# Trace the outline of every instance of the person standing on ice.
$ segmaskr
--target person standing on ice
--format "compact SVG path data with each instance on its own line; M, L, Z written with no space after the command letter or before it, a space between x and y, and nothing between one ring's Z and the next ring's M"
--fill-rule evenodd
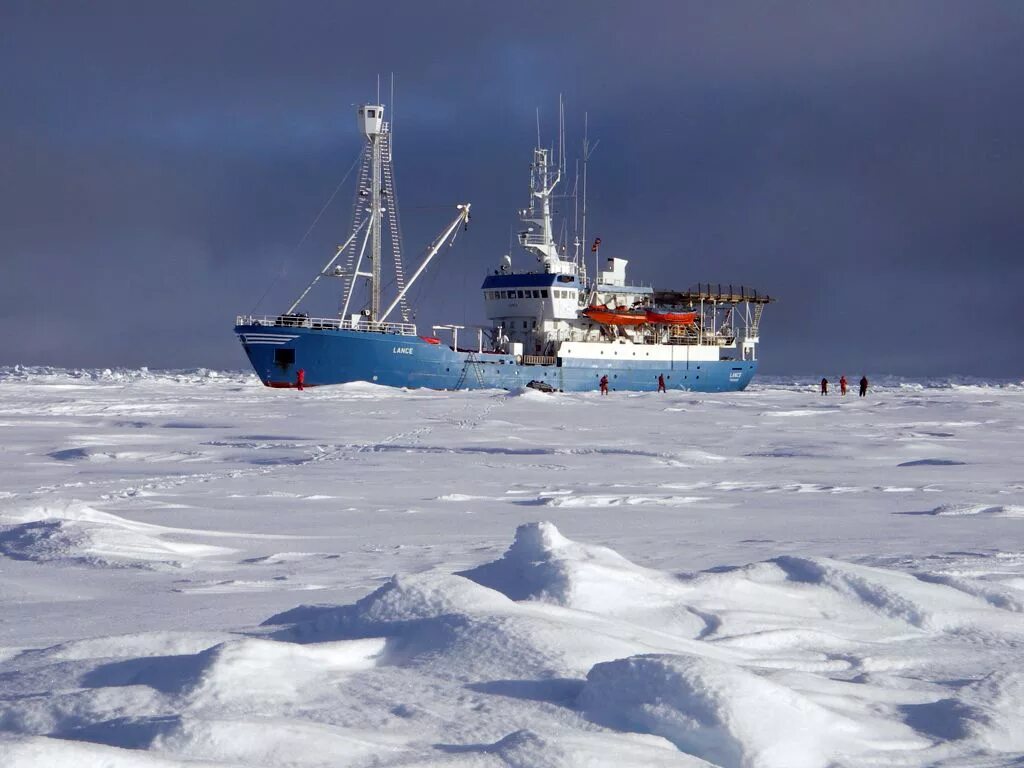
M658 387L657 391L662 393L666 392L666 388L664 376L663 374L659 374L658 381Z
M599 382L600 391L601 395L608 395L608 379L607 375L603 375Z
M305 373L304 369L300 368L297 372L297 389L301 392L304 388L304 383Z
M868 386L868 380L866 376L862 376L859 385L859 397L865 397L867 392Z
M828 380L824 376L821 380L820 389L820 395L828 395Z
M840 387L841 396L845 396L847 393L847 387L848 383L845 377L845 375L841 375L841 377L839 381Z

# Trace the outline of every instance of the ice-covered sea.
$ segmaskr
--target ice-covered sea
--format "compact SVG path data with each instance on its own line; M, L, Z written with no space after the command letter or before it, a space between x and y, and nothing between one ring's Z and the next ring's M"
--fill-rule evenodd
M268 390L247 374L60 371L6 368L0 379L0 766L490 766L653 765L794 768L836 766L1017 766L1024 764L1024 388L1017 383L883 381L865 398L820 397L807 383L764 380L738 394L569 394L399 391L360 384L299 392Z

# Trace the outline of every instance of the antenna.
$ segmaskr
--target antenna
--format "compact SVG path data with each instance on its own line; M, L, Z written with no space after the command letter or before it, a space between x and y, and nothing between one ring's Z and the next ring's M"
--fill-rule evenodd
M583 165L583 189L582 212L582 233L584 248L586 247L587 239L586 219L587 215L587 163L589 156L588 117L588 113L585 111L585 121L584 137L582 145ZM595 270L595 279L597 274Z
M565 165L564 138L565 131L564 106L562 94L559 94L559 160L558 167L564 174L566 166Z
M583 192L582 215L582 231L584 247L587 241L586 230L587 204L587 166L589 158L600 142L595 142L593 147L590 146L588 128L588 113L585 112L585 124L583 144ZM598 255L595 251L595 269L593 279L596 281L598 277Z
M390 120L391 132L393 133L395 118L394 96L395 90L395 79L394 72L391 72L390 77L390 96L388 105L390 109Z
M378 72L377 77L377 96L376 103L380 105L380 75Z
M572 196L574 204L574 232L575 246L574 261L579 262L580 250L579 210L578 187L579 189L579 159L577 158L575 162L575 177Z
M540 129L539 106L536 109L536 119L537 141L536 145L539 149L541 146Z

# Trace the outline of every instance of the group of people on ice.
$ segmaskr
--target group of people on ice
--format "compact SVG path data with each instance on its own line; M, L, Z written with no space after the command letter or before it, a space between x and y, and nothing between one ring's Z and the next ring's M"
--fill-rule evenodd
M866 397L869 382L866 376L862 376L859 383L859 397ZM844 374L839 378L840 395L845 396L848 390L848 382ZM821 395L828 395L829 382L827 378L823 377L820 384Z
M599 381L599 389L601 395L607 395L609 391L609 380L607 375L602 375ZM866 397L869 384L868 380L866 376L862 376L859 383L859 397ZM839 381L840 395L845 396L848 391L848 381L844 375L841 375ZM664 374L659 374L657 392L667 392ZM829 388L829 382L827 378L823 377L820 384L821 395L827 395Z
M599 389L601 395L607 395L609 391L609 380L607 375L603 375L599 381ZM663 374L659 374L657 392L667 392L665 378Z

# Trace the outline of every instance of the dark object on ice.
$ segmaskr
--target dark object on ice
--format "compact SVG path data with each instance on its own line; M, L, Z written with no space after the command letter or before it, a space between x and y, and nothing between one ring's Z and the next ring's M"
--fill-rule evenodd
M603 395L608 395L608 379L607 375L603 375L599 382L600 393Z
M866 376L862 376L859 385L859 396L863 397L866 396L867 391L868 387L868 380Z
M840 386L840 392L843 397L847 394L847 381L845 375L841 375L839 382Z
M664 376L663 374L659 374L658 381L658 392L666 392L666 388Z
M297 388L300 392L304 389L305 373L304 369L300 368L297 372Z
M939 466L958 466L965 465L965 462L956 460L936 458L923 459L904 462L897 465L899 467Z
M821 395L828 395L828 385L829 383L827 379L823 377L821 380Z
M554 387L546 382L536 380L532 380L525 386L547 393L551 393L556 391Z

